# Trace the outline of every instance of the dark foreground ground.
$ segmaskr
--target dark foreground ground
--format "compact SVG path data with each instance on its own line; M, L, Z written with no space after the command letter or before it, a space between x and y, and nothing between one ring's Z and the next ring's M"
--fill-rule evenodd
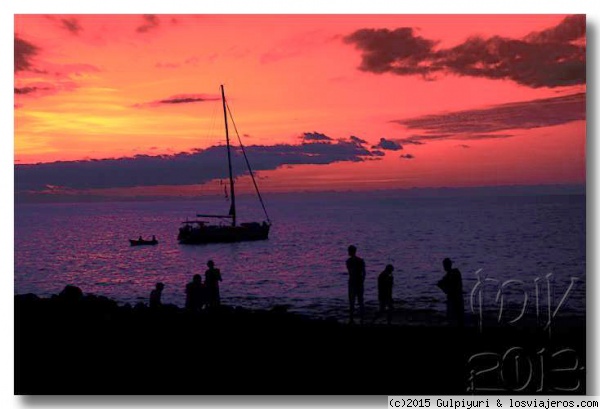
M277 309L269 311L252 311L239 308L223 307L218 311L193 314L169 305L156 312L144 307L121 307L107 298L90 295L81 298L59 296L43 299L29 294L15 296L15 394L377 394L381 395L542 393L551 394L585 393L585 327L577 324L552 329L552 337L540 327L529 329L506 327L484 329L482 333L473 327L460 332L447 328L358 325L352 326L331 321L308 319Z

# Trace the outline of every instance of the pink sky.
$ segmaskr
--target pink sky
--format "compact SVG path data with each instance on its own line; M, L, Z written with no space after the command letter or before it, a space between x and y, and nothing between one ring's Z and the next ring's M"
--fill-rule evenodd
M582 16L544 15L175 15L19 15L15 17L15 164L164 155L203 149L223 143L222 114L218 99L219 84L225 84L229 103L246 146L292 145L301 153L308 133L328 136L322 143L339 144L338 139L360 138L359 148L370 153L341 158L322 156L323 161L284 162L275 166L258 167L264 190L312 190L567 183L585 183L585 22ZM80 189L80 185L59 182L39 179L41 184ZM144 181L145 188L165 183Z

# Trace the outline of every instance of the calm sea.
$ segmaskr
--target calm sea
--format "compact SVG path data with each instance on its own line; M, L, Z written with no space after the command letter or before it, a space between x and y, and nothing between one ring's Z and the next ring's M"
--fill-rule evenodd
M207 260L213 259L222 272L221 292L224 303L254 308L267 308L284 304L294 311L318 317L345 317L347 312L345 263L347 245L355 244L367 267L365 295L370 312L376 308L376 277L388 263L395 265L395 296L399 313L406 322L421 322L441 318L445 310L444 295L435 285L443 275L442 259L449 256L462 273L467 307L478 276L499 281L486 281L484 299L486 309L498 308L497 290L504 283L504 305L518 312L525 302L525 314L530 315L545 311L549 301L553 309L562 302L559 313L585 316L585 195L483 195L449 194L421 197L390 192L283 194L265 195L273 225L268 241L196 246L179 245L176 238L180 222L198 213L222 212L229 208L223 198L187 201L86 203L66 204L16 204L15 209L15 293L56 294L67 284L77 285L85 292L108 296L122 303L146 302L150 291L158 280L166 284L162 301L182 306L184 302L184 289L194 273L204 273ZM242 221L263 220L255 197L239 197L238 213ZM159 238L158 246L130 247L128 239L140 236Z

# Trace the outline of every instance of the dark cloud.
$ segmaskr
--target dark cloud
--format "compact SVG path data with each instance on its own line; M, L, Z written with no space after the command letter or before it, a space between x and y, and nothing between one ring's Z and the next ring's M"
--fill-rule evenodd
M399 75L410 75L419 74L430 79L438 73L448 73L463 76L481 77L492 79L508 79L532 88L569 86L586 83L585 15L575 15L567 17L556 26L540 32L531 33L522 39L513 39L497 36L489 38L472 37L457 46L445 49L434 49L436 42L416 35L412 28L399 28L393 31L386 29L361 29L343 38L346 43L354 44L362 53L361 70L376 73L391 73Z
M403 138L398 140L398 142L405 145L407 144L420 145L424 145L426 144L425 140L446 139L450 138L453 135L449 134L441 134L436 135L432 134L426 135L413 135L407 138Z
M78 35L82 29L82 28L79 22L76 18L64 18L60 20L61 24L62 27L71 33L75 35Z
M405 143L411 143L435 140L453 139L470 140L511 137L513 134L502 132L509 130L529 129L559 125L579 120L586 120L586 93L577 93L572 95L499 105L482 109L468 110L434 115L430 115L395 121L411 130L418 130L424 133L420 135L414 135L401 141Z
M159 21L157 16L152 14L147 14L149 15L143 15L143 20L144 20L143 24L137 27L136 31L140 33L145 33L149 31L158 27L160 22Z
M15 96L33 96L37 97L65 91L71 91L79 86L78 79L88 72L99 72L99 68L89 64L81 63L58 64L35 58L41 51L39 47L27 41L20 38L15 34L14 43L14 59L15 81L14 92ZM36 75L17 75L21 72L25 71ZM53 17L51 20L56 21Z
M30 70L32 67L31 63L31 59L39 52L39 48L31 43L19 38L15 34L14 43L14 69L15 73L21 71Z
M406 144L412 144L421 145L425 144L424 140L430 142L432 141L454 139L455 140L469 140L492 139L501 139L515 136L512 134L498 134L494 133L484 134L452 133L443 133L439 134L433 133L426 133L428 134L414 135L408 138L399 140L399 142Z
M459 46L438 52L439 61L438 65L456 74L466 76L483 77L491 79L509 79L521 84L534 88L543 87L556 87L582 84L586 82L585 69L585 47L568 43L530 43L525 41L508 39L500 37L494 37L490 39L472 38Z
M174 97L167 99L158 101L160 102L158 103L167 104L182 104L187 103L202 102L210 100L216 100L214 99L209 99L202 97L187 96L185 97L181 96L183 97Z
M354 44L363 52L360 70L377 73L392 72L400 75L419 74L426 74L429 68L422 64L431 55L436 42L416 35L413 28L404 27L393 30L383 29L360 29L344 38L344 42Z
M156 107L160 106L169 105L185 104L202 102L219 100L221 97L217 96L206 94L181 94L173 96L167 98L150 102L135 104L134 107L142 108L143 107Z
M468 149L471 147L468 145L464 144L460 144L456 146L462 148L466 149Z
M142 186L169 185L192 185L226 177L227 173L227 155L225 146L215 146L189 153L156 156L140 155L129 158L60 162L29 165L15 165L15 192L20 193L28 192L32 193L45 191L48 185L59 186L65 189L95 189ZM327 164L346 161L357 162L372 158L373 154L363 147L351 142L337 141L333 143L327 142L316 142L307 144L293 145L282 144L270 146L247 146L246 150L255 171L270 170L289 165L314 164ZM246 173L241 154L237 148L233 150L234 175L238 176Z
M49 20L57 24L57 26L69 32L74 35L78 35L83 29L78 19L74 17L65 17L58 15L45 15L44 17Z
M17 94L21 95L34 93L40 90L40 88L36 87L32 87L27 86L19 88L15 87L14 89L14 93ZM45 87L44 90L46 89Z
M367 142L367 141L358 137L354 136L350 136L350 141L351 141L358 144L366 144Z
M403 149L402 145L398 142L393 140L391 140L384 138L380 138L380 140L378 144L372 147L374 149L390 150L392 151L401 150Z
M299 138L301 138L303 142L309 142L309 143L317 141L320 142L328 142L333 140L333 139L324 134L316 132L306 132Z
M414 155L410 154L404 154L399 157L402 159L414 159L415 157Z
M414 136L416 137L412 137L401 139L398 140L399 143L404 145L408 144L417 145L424 145L425 143L419 140L419 136Z
M16 84L14 91L15 96L24 97L38 97L52 95L61 92L69 92L74 90L79 86L76 82L66 79L48 78L54 82L42 81L37 81L25 84Z
M586 34L586 19L585 15L572 15L565 18L561 23L554 27L538 32L531 33L525 37L525 40L536 43L548 43L569 42L584 38Z

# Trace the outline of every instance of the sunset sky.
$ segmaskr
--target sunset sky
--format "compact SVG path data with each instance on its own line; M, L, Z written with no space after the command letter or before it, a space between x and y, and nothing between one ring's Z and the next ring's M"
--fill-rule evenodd
M196 194L203 183L208 192L225 176L224 134L219 85L223 83L236 124L264 191L344 190L421 187L585 183L585 150L586 138L585 15L55 15L15 15L15 192L32 195L96 193L121 196L147 194ZM240 187L248 186L247 177L239 176ZM244 173L241 163L235 165L236 173Z

